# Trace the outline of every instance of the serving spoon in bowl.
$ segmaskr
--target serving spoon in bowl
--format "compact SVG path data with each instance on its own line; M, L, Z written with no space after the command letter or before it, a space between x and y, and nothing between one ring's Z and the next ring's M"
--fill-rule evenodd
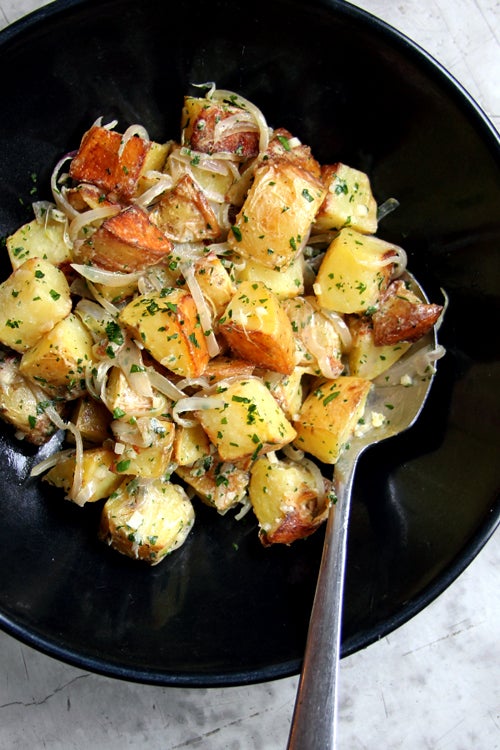
M339 662L341 645L341 624L348 526L353 482L358 459L367 448L388 438L396 436L411 427L419 417L429 393L435 370L430 362L425 366L427 352L435 352L437 348L436 326L423 337L394 365L375 379L367 401L365 412L384 416L383 424L352 438L335 465L334 484L336 499L334 510L328 517L324 545L310 620L305 652L288 743L288 750L334 750L336 743ZM426 302L426 295L413 276L407 272L404 277L415 294ZM417 365L424 362L423 368Z

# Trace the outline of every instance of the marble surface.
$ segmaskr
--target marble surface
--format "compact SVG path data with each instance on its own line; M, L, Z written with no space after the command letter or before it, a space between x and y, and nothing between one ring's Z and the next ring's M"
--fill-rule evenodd
M377 643L341 662L341 685L339 747L350 750L500 750L500 682L498 650L500 639L500 552L498 531L467 570L432 604L405 625ZM175 750L201 748L208 750L280 750L285 749L297 685L296 677L264 684L232 688L195 689L151 687L113 680L62 664L0 633L0 748L7 750L41 749L60 750L120 750L143 747L153 750ZM355 4L387 21L417 42L448 68L483 108L498 129L500 125L500 2L491 0L362 0ZM45 3L35 0L0 0L0 29Z

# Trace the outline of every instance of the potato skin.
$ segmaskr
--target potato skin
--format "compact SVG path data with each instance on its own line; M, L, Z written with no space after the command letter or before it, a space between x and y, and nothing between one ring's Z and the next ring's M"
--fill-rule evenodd
M71 311L71 300L69 286L63 273L50 262L40 258L30 258L15 270L0 286L0 309L2 313L2 321L0 321L0 342L14 350L21 353L29 349Z
M372 380L389 368L409 349L411 343L405 342L399 342L388 345L376 345L374 338L373 323L370 316L349 316L348 325L352 338L352 344L348 354L348 361L350 374Z
M404 342L415 342L423 336L434 326L442 312L443 308L441 305L424 303L409 290L401 280L396 280L390 285L382 299L379 308L372 316L374 341L377 346L389 346Z

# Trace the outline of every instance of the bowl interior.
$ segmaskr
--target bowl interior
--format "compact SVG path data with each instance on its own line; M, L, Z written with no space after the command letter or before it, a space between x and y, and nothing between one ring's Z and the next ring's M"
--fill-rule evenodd
M395 196L401 207L385 219L378 234L405 247L410 267L435 302L444 288L450 302L439 338L447 350L422 417L410 432L365 454L359 466L350 528L342 653L351 653L398 626L429 602L466 566L498 523L498 418L500 409L498 348L486 323L499 313L500 162L498 138L476 106L430 58L385 25L344 2L255 1L251 7L238 0L191 1L188 9L156 0L103 0L99 2L57 2L4 32L0 39L2 110L0 118L0 233L5 236L29 219L32 198L50 198L49 177L57 158L78 145L81 135L98 116L119 121L119 127L141 122L155 140L178 138L182 99L194 83L213 81L256 102L272 126L283 126L310 146L319 162L343 161L369 173L378 202ZM10 633L49 653L83 667L129 679L166 684L212 685L250 682L292 674L299 670L322 544L322 533L289 548L263 549L257 540L255 520L249 515L239 522L198 507L196 526L185 545L157 568L149 569L117 555L96 540L97 508L75 508L27 474L35 451L15 441L9 428L1 428L0 525L0 621ZM2 276L8 275L8 260L1 261Z

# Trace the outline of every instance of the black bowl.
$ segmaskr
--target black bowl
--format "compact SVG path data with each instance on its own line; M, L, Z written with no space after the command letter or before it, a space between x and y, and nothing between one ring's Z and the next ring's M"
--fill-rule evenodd
M0 231L5 236L28 218L34 187L39 197L49 197L49 175L59 155L77 146L82 132L100 115L118 119L121 127L139 121L155 139L178 138L181 101L193 82L216 81L219 87L235 90L259 105L273 126L284 126L310 145L320 162L342 161L369 172L378 202L395 196L402 206L385 220L379 234L406 247L410 267L436 302L445 288L450 304L439 337L447 350L422 417L410 432L368 452L359 464L349 539L342 654L365 647L407 620L437 596L472 560L498 523L500 475L498 421L500 406L498 338L490 332L498 320L500 285L500 150L498 136L474 102L438 64L405 38L381 22L344 2L277 0L191 2L186 7L157 0L101 0L93 2L60 1L37 12L0 34L1 91L0 142ZM322 533L289 548L262 549L250 514L239 522L199 507L195 529L183 547L154 570L120 556L96 540L97 509L76 508L26 474L34 451L14 441L10 429L1 428L0 621L5 630L30 645L79 667L126 679L166 685L234 685L292 675L300 668L322 543Z

